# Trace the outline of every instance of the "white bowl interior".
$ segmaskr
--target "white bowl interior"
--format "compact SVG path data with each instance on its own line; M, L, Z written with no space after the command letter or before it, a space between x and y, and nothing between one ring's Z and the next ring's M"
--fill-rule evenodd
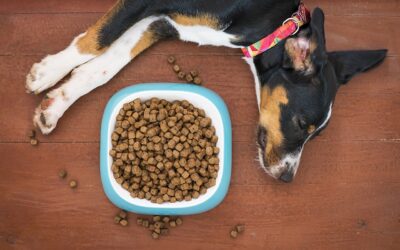
M212 119L212 124L216 130L216 134L219 139L216 145L220 148L219 157L220 161L218 175L216 181L216 185L208 189L206 194L202 195L196 199L192 199L191 201L183 201L172 203L167 202L162 204L156 204L144 199L135 198L131 197L128 191L123 188L116 181L111 170L112 161L112 157L108 155L108 177L113 188L121 198L128 202L137 206L153 208L184 208L198 205L210 199L215 193L221 183L222 176L224 171L224 133L222 117L218 109L210 100L203 96L189 91L177 91L173 90L169 91L148 90L144 91L133 93L120 101L115 107L111 114L111 116L108 127L107 152L112 148L111 137L116 121L116 117L119 111L125 103L132 101L137 98L139 98L143 101L155 97L169 101L180 100L187 100L198 108L204 109L206 115Z

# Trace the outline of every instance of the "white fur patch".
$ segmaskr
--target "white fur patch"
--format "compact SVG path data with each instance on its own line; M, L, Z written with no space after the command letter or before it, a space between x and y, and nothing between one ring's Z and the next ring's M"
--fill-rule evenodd
M40 62L33 65L26 79L26 88L27 92L33 92L37 94L53 86L76 67L94 58L96 55L88 54L81 54L78 49L76 45L78 39L87 33L82 33L74 39L70 45L65 49L58 53L53 55L49 55Z
M35 110L34 122L41 130L45 134L50 133L55 127L58 120L70 106L78 99L92 90L106 83L128 63L131 61L131 51L140 39L143 33L151 23L161 18L159 17L149 17L138 22L126 31L121 37L114 41L106 52L72 71L71 78L59 88L52 91L47 95L53 100L47 109L42 110L40 106ZM43 117L45 120L45 124L43 124Z
M243 58L245 61L250 67L252 73L254 77L255 83L255 89L257 101L259 111L260 109L260 99L261 85L256 68L254 63L254 59L252 58L243 57Z
M305 141L298 152L285 155L279 162L278 164L271 166L267 169L263 167L266 171L270 175L275 178L279 178L282 173L288 168L293 171L293 175L296 175L299 166L302 153L305 145L313 135L323 128L328 122L331 117L332 113L332 103L331 103L327 114L325 119L321 125L314 131L314 133L309 136Z
M204 45L223 46L233 48L240 48L241 46L234 45L231 41L236 38L234 35L226 33L222 30L216 30L211 28L207 26L195 25L182 25L177 23L167 16L166 18L178 32L181 40L191 42L197 43L200 45Z

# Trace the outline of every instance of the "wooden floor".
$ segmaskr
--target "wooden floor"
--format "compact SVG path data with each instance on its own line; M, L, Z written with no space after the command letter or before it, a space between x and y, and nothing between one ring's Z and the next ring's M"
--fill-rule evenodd
M32 126L32 112L43 96L27 95L24 90L25 78L32 64L47 54L55 53L65 47L73 37L83 31L98 18L112 4L113 0L50 0L46 1L24 0L12 1L0 0L0 230L0 249L178 249L400 249L400 31L400 1L396 0L305 0L310 7L320 6L325 10L328 49L368 49L389 48L389 56L381 66L367 74L358 76L338 93L331 123L322 135L307 145L297 177L292 184L282 184L266 176L256 163L255 132L257 110L252 76L239 51L225 48L205 47L173 41L161 43L147 51L128 66L109 83L81 99L64 115L54 133L49 136L39 136L40 146L31 147L25 134ZM230 109L233 126L233 173L229 193L221 205L207 213L185 217L183 226L172 231L170 235L157 241L151 240L148 232L134 225L135 215L131 215L131 225L126 228L114 225L113 216L119 210L108 201L103 192L99 175L99 125L106 102L119 89L136 83L158 81L177 81L165 61L168 54L175 54L184 67L199 69L208 87L221 95ZM57 175L58 169L66 168L70 176L79 180L79 188L73 192ZM229 230L238 222L246 224L246 232L236 240L229 239Z

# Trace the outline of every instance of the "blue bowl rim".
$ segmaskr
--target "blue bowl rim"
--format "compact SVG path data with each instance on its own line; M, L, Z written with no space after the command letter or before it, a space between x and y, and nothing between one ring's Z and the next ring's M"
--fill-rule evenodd
M213 91L196 85L177 83L146 83L144 84L136 84L122 89L113 95L107 104L103 115L101 127L100 154L100 173L104 191L109 200L115 205L122 209L140 214L165 215L183 215L196 214L208 211L221 203L228 191L231 176L232 154L232 135L231 122L228 109L221 97ZM123 99L135 92L150 91L154 90L169 91L182 91L193 92L202 96L210 100L218 109L221 115L225 139L224 144L224 173L221 179L221 183L216 191L209 199L202 203L194 206L177 208L153 207L138 206L128 202L121 198L113 188L108 177L108 163L107 165L108 153L107 143L108 137L108 127L112 112L117 104Z

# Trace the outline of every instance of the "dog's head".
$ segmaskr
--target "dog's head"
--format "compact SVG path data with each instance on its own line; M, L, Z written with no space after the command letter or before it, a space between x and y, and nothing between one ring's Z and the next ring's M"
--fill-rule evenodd
M262 86L261 93L259 124L257 134L257 142L259 149L259 155L261 163L266 172L275 178L287 182L291 181L297 172L304 144L326 127L330 118L336 93L340 85L347 83L355 74L368 70L383 60L387 50L368 51L327 52L325 44L324 15L321 9L317 8L313 13L310 24L301 29L297 35L287 39L274 49L255 59L255 62Z

